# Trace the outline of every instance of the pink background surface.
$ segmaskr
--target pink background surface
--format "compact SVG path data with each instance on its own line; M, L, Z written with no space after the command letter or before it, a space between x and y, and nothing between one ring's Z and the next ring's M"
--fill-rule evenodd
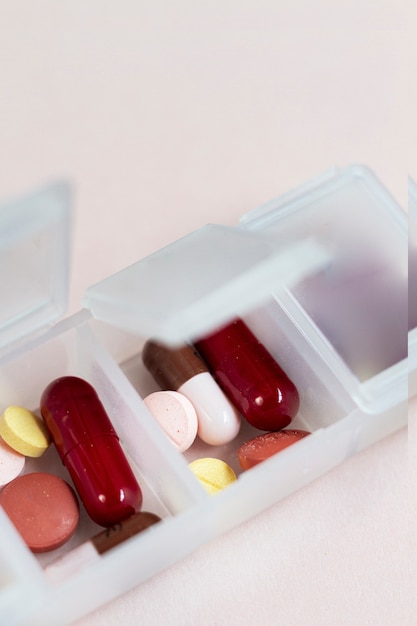
M253 1L196 3L186 0L174 2L43 1L20 0L0 3L0 195L4 200L57 178L70 178L76 191L69 313L77 311L86 287L209 221L233 225L242 213L330 168L357 162L369 165L403 206L407 203L406 172L417 178L417 90L411 62L417 58L417 36L407 27L413 17L404 2L319 1L314 3ZM415 623L415 488L414 454L410 454L411 485L408 480L407 439L405 429L358 455L270 509L94 613L78 621L77 626L126 625L260 624L389 626Z

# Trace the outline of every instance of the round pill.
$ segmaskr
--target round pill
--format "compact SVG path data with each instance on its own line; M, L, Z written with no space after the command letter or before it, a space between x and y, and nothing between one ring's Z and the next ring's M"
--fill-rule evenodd
M244 443L238 450L238 456L240 465L244 470L249 469L310 434L308 431L293 429L284 430L267 433L262 434Z
M0 419L0 435L7 444L15 450L24 455L30 457L40 457L47 449L51 441L48 429L42 420L32 412L24 408L17 406L9 406Z
M189 467L194 474L209 493L214 494L230 485L237 480L236 474L228 464L219 459L209 457L197 459L190 463Z
M16 451L0 438L0 488L4 487L7 484L20 475L23 470L25 463L25 456Z
M179 392L173 391L157 391L145 397L144 402L150 412L157 421L168 437L180 452L183 452L189 448L196 438L198 426L198 420L196 411L190 400L185 396Z
M73 490L63 479L48 473L36 472L17 477L0 492L0 504L3 508L30 549L35 553L47 552L59 547L69 540L75 531L79 520L79 505Z

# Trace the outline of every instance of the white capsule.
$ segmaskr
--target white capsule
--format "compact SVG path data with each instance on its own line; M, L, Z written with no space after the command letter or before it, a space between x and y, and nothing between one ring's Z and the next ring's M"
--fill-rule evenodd
M240 415L224 394L210 373L206 372L202 372L194 376L180 386L178 390L192 402L197 413L198 423L198 436L206 443L212 445L223 445L233 440L239 432L241 421Z

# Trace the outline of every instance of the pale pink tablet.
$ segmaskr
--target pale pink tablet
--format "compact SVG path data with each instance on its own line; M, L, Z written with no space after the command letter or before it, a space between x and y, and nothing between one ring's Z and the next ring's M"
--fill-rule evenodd
M60 478L48 473L36 472L17 477L0 492L0 504L3 508L30 549L36 553L46 552L59 547L69 540L75 531L79 520L79 508L78 501L73 490L70 485Z
M15 478L20 475L23 470L25 463L25 456L16 451L12 448L0 437L0 489L9 483Z
M191 446L197 436L198 423L196 410L190 400L181 393L174 391L157 391L147 396L144 401L149 411L157 421L168 437L180 452L183 452Z

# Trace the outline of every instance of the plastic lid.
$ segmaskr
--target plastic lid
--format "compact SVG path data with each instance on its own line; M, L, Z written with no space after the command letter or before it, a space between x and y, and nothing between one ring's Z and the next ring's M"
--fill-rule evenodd
M28 197L0 206L0 288L2 295L2 305L0 309L0 349L10 345L15 341L44 326L53 322L65 312L67 306L70 220L70 187L64 183L56 183Z
M327 252L313 240L277 242L277 237L273 238L257 233L250 233L239 228L209 224L201 228L116 274L89 288L84 299L84 305L90 309L96 318L146 337L153 336L172 344L202 336L217 326L252 309L270 296L271 288L294 283L324 265L328 260Z

